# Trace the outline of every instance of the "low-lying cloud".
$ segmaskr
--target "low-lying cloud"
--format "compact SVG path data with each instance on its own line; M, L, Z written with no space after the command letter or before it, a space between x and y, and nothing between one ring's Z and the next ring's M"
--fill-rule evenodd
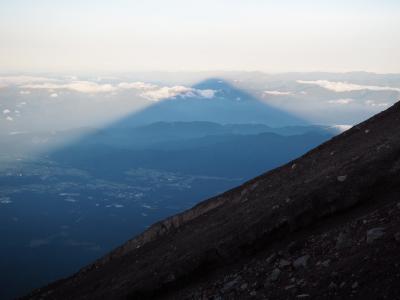
M194 98L196 97L210 99L214 97L215 91L210 89L204 90L196 89L188 87L182 86L175 86L171 87L164 87L158 88L141 93L141 96L149 100L154 101L158 101L162 99L176 98L178 96L185 98Z
M297 80L297 83L313 85L316 85L329 90L336 92L346 92L366 90L377 91L395 91L400 93L400 88L394 87L384 86L380 86L362 85L345 82L336 82L325 80L316 80L312 81L302 80Z
M343 99L338 99L330 100L327 102L331 104L346 105L351 103L355 100L349 98L345 98Z
M340 125L333 125L332 127L337 129L341 132L343 132L350 129L351 127L352 129L352 125L342 124L338 124Z
M391 104L384 102L379 102L371 100L367 100L366 102L365 100L365 104L368 106L377 107L387 107Z
M27 89L37 89L56 90L60 89L69 90L77 92L93 94L98 93L113 92L117 90L118 88L110 84L99 84L95 82L85 81L73 81L73 82L61 84L57 83L51 83L31 84L27 84L22 86L22 88Z
M263 92L268 95L279 96L292 95L292 92L288 91L282 91L274 90L268 91L269 90Z
M50 97L55 98L59 95L56 91L59 90L67 90L80 93L90 94L113 93L131 90L137 91L139 96L151 101L158 101L164 99L179 97L188 98L198 97L199 98L210 99L214 97L216 91L209 89L197 89L180 85L176 86L160 86L155 84L137 81L138 82L121 82L116 84L104 83L100 83L92 81L78 80L75 78L69 79L69 81L63 81L59 79L52 79L44 77L20 76L7 76L5 77L0 77L0 84L7 86L12 85L17 86L21 89L20 94L23 95L29 95L32 90L48 90L50 93Z
M4 86L2 87L13 85L20 85L33 83L46 82L58 82L59 80L55 78L51 78L38 76L32 76L22 75L20 76L0 76L0 86Z
M126 90L130 89L145 90L150 90L158 88L158 86L150 83L140 82L132 82L130 83L124 82L118 84L118 88L122 89L126 89Z

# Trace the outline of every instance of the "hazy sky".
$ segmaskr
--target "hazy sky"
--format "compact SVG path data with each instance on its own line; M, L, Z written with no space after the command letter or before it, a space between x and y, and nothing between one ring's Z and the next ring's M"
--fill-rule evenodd
M0 68L1 72L16 71L68 71L73 72L86 71L217 70L259 70L268 72L325 70L330 71L362 70L380 72L400 72L400 0L322 0L318 1L284 0L135 0L0 0Z

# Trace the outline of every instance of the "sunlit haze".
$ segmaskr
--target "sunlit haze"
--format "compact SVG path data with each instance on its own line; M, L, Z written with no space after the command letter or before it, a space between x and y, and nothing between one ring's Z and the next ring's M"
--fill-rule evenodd
M218 70L257 70L269 72L296 71L348 71L359 70L388 73L400 71L400 62L398 58L400 47L400 2L392 0L318 1L204 0L200 1L184 0L111 1L95 0L80 1L20 0L7 1L1 0L0 5L0 68L3 72L24 71L113 72L141 71Z

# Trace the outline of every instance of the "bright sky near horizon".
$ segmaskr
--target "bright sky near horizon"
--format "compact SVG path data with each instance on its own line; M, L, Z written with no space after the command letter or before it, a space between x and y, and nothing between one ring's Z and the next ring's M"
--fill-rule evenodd
M400 0L340 0L336 1L286 0L275 1L269 0L148 0L144 1L132 0L71 0L67 1L51 0L0 0L0 72L27 71L117 71L136 71L257 70L269 72L304 71L346 71L359 70L379 72L400 72Z

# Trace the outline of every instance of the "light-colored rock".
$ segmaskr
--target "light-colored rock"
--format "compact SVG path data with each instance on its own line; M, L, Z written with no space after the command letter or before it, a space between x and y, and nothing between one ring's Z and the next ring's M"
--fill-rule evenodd
M342 232L341 232L337 238L336 249L340 249L338 250L345 248L350 247L352 243L352 241L348 233Z
M297 287L295 286L297 285L289 285L284 288L285 290L289 290Z
M394 238L396 242L400 242L400 232L398 232L394 234Z
M306 255L302 256L296 259L293 263L293 267L297 269L299 268L306 267L308 263L309 258L310 260L310 255Z
M269 281L273 282L278 280L281 274L281 270L279 268L275 268L269 276L268 279Z
M325 267L329 267L330 263L330 259L326 260L321 263L321 266Z
M287 260L285 259L281 259L279 263L279 267L283 268L288 266L292 264Z
M346 181L347 177L347 175L341 175L337 177L337 179L339 182L343 182Z
M331 282L328 287L329 289L334 290L338 288L336 287L338 287L336 283L332 282Z
M385 233L383 227L375 227L377 228L373 228L367 231L366 238L366 240L368 244L372 244L375 241L383 237Z
M274 262L277 258L277 257L276 253L272 253L266 260L267 263L269 264Z
M302 287L306 286L307 283L306 282L304 279L301 279L297 281L296 284L297 285Z
M173 273L169 273L171 274L168 274L166 281L167 283L175 281L176 278L174 274Z
M242 197L246 195L248 192L248 191L246 188L241 191L241 195Z
M233 287L239 283L240 277L235 277L234 279L224 284L224 285L222 289L223 291L227 291L233 288Z

